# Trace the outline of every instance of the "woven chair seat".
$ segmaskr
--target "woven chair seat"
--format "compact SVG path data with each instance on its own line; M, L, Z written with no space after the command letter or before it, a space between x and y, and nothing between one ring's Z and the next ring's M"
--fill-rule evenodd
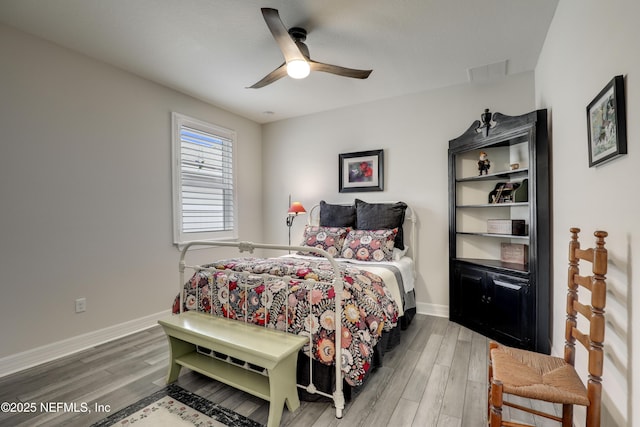
M585 406L589 405L587 390L573 367L567 363L564 359L519 349L503 346L491 350L492 366L494 379L502 382L504 392L522 397L566 404L575 404Z

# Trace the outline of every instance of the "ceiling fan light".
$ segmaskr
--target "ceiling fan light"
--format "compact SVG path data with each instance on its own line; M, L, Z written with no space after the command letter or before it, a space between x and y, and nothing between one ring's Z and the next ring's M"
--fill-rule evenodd
M301 79L305 78L309 75L310 71L310 66L308 62L304 60L294 60L287 63L287 74L291 77L295 79Z

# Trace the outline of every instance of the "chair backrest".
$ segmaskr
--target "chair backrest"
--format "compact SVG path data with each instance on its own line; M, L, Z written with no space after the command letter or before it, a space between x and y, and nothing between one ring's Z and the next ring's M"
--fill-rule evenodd
M575 362L575 344L576 340L583 345L588 352L588 367L589 377L587 388L590 404L587 410L587 425L596 425L594 420L600 420L601 384L604 360L603 345L605 330L605 322L604 311L606 299L606 278L608 259L608 255L604 240L609 234L604 231L597 231L593 234L596 238L595 248L581 249L578 239L579 228L570 228L571 238L569 246L568 292L567 297L564 359L573 366ZM591 298L590 305L581 304L578 299L578 292L579 286L591 292ZM577 314L581 314L588 322L589 328L588 333L583 332L578 328ZM581 276L580 261L586 261L591 263L591 272Z

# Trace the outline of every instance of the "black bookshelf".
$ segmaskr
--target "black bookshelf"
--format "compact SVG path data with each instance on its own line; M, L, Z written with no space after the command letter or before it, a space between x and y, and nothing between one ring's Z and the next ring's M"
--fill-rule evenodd
M550 212L549 147L546 110L538 110L519 116L484 113L483 122L477 120L460 136L449 141L449 199L450 319L504 344L550 354ZM489 231L486 224L493 218L506 221L525 220L527 230L525 235L502 234ZM493 189L521 188L517 201L504 200L495 196ZM486 153L490 161L490 169L480 175L478 161L481 150ZM514 253L522 256L514 261L510 256Z

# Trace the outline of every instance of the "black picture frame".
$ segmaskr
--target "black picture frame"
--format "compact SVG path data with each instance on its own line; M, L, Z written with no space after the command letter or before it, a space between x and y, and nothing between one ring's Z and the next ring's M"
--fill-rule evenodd
M358 192L384 191L384 154L382 149L374 150L339 154L339 193Z
M624 84L624 79L621 74L613 78L600 92L587 107L589 167L596 166L627 153L626 122L626 114Z

